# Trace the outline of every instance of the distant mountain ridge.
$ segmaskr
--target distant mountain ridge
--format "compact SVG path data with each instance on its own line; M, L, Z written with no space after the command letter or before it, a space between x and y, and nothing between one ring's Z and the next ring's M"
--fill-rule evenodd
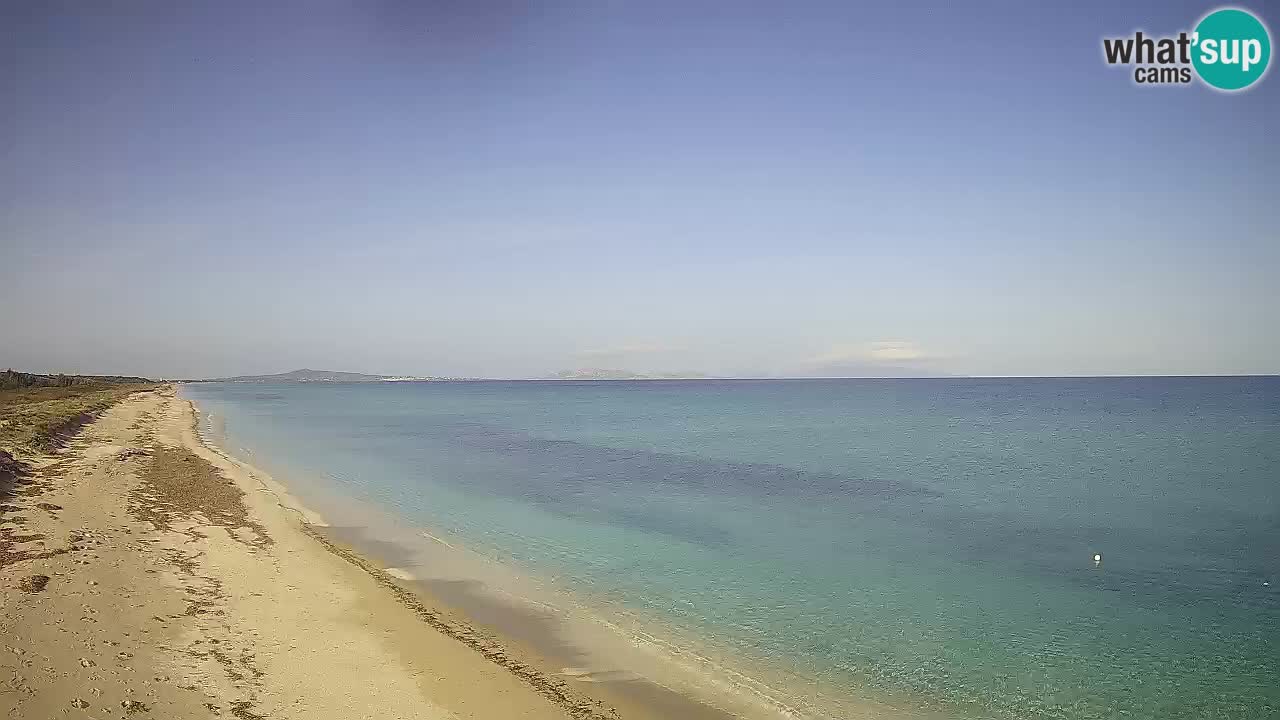
M375 382L409 380L425 380L431 378L424 378L378 375L371 375L351 372L305 369L306 368L282 373L262 375L240 376L214 379L209 382L369 382Z
M483 378L466 377L408 376L375 375L341 371L319 370L305 368L287 372L261 375L249 375L188 381L194 382L279 383L353 383L415 381L475 381ZM722 377L696 372L656 372L650 373L608 368L579 368L556 372L539 379L566 381L640 380L689 380L726 379ZM847 378L899 378L944 376L939 373L929 373L912 368L846 364L811 373L786 377L798 379Z

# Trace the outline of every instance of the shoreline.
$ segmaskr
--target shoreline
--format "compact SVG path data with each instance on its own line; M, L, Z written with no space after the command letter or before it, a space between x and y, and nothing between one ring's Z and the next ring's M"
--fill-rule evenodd
M229 461L253 470L276 492L288 497L302 515L323 519L308 531L340 553L348 553L386 581L403 589L434 610L469 624L471 631L481 628L550 678L563 678L569 685L622 711L626 718L688 718L692 720L777 720L782 719L829 720L851 717L885 720L938 720L955 717L906 695L854 696L850 688L825 680L812 680L796 669L781 669L760 658L743 655L725 641L712 641L695 629L679 627L624 605L619 598L577 592L490 555L494 548L477 549L449 533L377 507L376 503L349 497L330 482L316 482L316 469L280 468L288 485L252 463L271 460L254 449L239 447L244 459L229 449L234 443L217 424L226 419L201 409L194 399L183 398L192 405L194 428L200 441ZM299 495L307 485L318 502L310 506ZM423 538L430 549L423 554Z
M286 487L261 470L235 457L203 436L198 429L199 413L193 401L183 399L192 409L191 415L196 439L209 451L242 468L260 487L261 491L275 497L281 508L296 514L299 530L322 547L327 552L364 572L394 597L397 602L413 612L419 620L441 634L476 652L489 662L505 670L566 711L568 717L592 718L600 716L586 707L581 698L566 690L566 683L555 680L527 660L527 651L513 651L510 640L503 641L475 627L465 618L458 616L456 610L432 598L424 598L422 592L408 589L401 583L416 582L417 578L400 568L388 567L328 533L332 526L319 514L303 505Z
M672 711L689 720L730 720L738 716L659 684L636 693L600 692L604 687L597 683L590 691L576 688L569 682L580 678L566 673L529 643L475 621L461 603L448 603L431 591L428 580L414 576L402 568L390 567L356 544L337 537L336 529L323 515L306 506L287 486L253 464L239 458L202 433L200 407L179 392L177 400L187 406L191 436L203 449L236 466L265 493L276 499L280 508L295 514L298 529L326 550L369 575L397 601L433 630L463 645L521 681L574 719L617 718L652 720L668 717ZM515 621L533 624L537 619L519 615ZM522 613L514 603L499 612ZM428 537L456 551L456 547L434 536Z
M544 603L527 592L510 592L492 587L487 573L485 580L420 577L401 565L413 550L393 541L361 537L364 526L348 527L303 502L288 486L210 438L203 420L215 418L179 392L180 400L189 405L194 439L226 463L237 465L296 515L303 531L333 553L373 576L435 629L469 646L500 666L515 662L514 674L537 686L566 687L615 709L623 718L687 718L691 720L730 720L734 718L828 718L811 707L802 710L773 694L776 690L683 644L674 643L639 628L624 628L596 611L583 618L587 607L573 601L567 610L560 601L567 598L564 589L551 590L555 603ZM561 625L570 616L577 628L599 626L588 633L613 635L605 644L628 642L633 647L612 649L653 655L649 668L664 664L677 675L701 675L704 682L722 686L717 689L691 687L691 678L664 673L664 682L622 666L597 668L600 647L578 647L582 637L569 638ZM413 525L412 532L446 549L454 556L468 555L464 563L501 566L505 581L516 577L506 564ZM868 702L859 708L868 717L904 717L902 710ZM595 662L569 656L595 654ZM516 582L529 591L527 575ZM379 518L399 524L401 519Z
M454 635L440 631L399 597L387 575L368 571L308 532L307 518L283 503L272 487L198 441L190 404L169 388L134 395L113 406L53 454L26 458L30 471L16 481L0 514L8 545L0 588L0 717L156 717L319 718L376 717L425 719L515 717L535 720L617 718L619 712L507 654L476 630L471 645L458 641L468 630L453 624Z

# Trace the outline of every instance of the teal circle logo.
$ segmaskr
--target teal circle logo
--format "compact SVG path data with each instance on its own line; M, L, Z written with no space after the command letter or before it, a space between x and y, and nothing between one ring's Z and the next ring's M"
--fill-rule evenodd
M1192 62L1200 78L1209 85L1223 91L1243 90L1256 82L1266 73L1271 54L1271 40L1266 26L1250 12L1234 8L1225 8L1214 11L1203 18L1194 30Z

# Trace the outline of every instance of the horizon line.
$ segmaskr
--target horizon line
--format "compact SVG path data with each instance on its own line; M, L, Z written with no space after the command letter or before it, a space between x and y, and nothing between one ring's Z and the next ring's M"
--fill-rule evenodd
M335 381L319 380L286 382L339 383L395 382L399 383L452 382L673 382L718 381L885 380L949 380L972 379L1112 379L1145 378L1245 378L1280 377L1280 372L1266 373L1176 373L1021 375L920 375L902 376L880 375L836 376L734 376L603 378L509 377L449 377L439 376L423 377L415 376L411 379L383 379L407 377L398 375L369 375L376 379L360 381ZM156 378L163 382L254 382L246 380L233 380L234 377L257 377L253 376L232 376L219 378Z

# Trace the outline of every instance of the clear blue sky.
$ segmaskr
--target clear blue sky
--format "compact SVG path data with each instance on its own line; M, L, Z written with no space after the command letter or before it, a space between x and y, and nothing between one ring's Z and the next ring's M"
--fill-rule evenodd
M375 372L517 377L582 366L721 374L872 374L897 371L990 374L1280 373L1280 79L1274 71L1247 94L1219 95L1202 86L1141 88L1101 61L1102 36L1187 30L1213 5L1192 3L701 3L673 2L491 3L456 2L230 3L49 4L6 3L0 21L0 308L0 363L27 369L199 376L280 371L302 366ZM1277 32L1280 5L1250 4Z

